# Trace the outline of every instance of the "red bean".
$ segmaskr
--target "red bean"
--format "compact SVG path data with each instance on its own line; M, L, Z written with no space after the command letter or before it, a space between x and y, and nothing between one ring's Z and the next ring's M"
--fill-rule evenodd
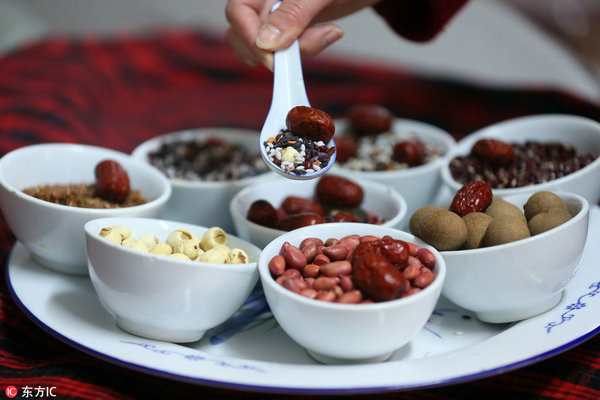
M337 298L337 302L339 303L352 304L357 304L361 302L362 298L362 293L358 290L353 290L343 294Z
M275 255L269 262L268 266L269 270L273 276L278 276L282 274L285 270L285 261L284 257L280 255Z
M423 264L424 265L429 268L433 268L435 266L436 262L436 258L434 254L428 249L424 248L420 248L417 253L418 258Z
M303 253L296 247L290 244L289 242L285 242L282 247L281 254L284 258L286 262L286 265L292 268L301 269L307 264L307 260Z
M303 268L302 273L302 274L305 278L312 277L310 278L315 278L319 275L320 271L320 266L315 264L308 264Z
M435 278L433 273L429 272L421 272L414 280L413 282L416 287L420 288L424 288L428 286L433 282L434 278Z
M316 244L312 243L310 244L305 246L301 248L301 252L305 255L306 261L310 263L314 260L315 256L322 252L321 248L316 245Z
M343 260L347 257L348 250L344 245L340 244L330 246L326 247L323 248L323 254L324 254L329 257L329 259L333 261Z
M331 290L336 286L338 282L339 281L332 277L328 277L323 276L316 278L314 284L313 283L313 288L317 290Z
M336 296L334 292L331 290L327 290L325 291L319 291L316 296L315 299L322 301L330 302L334 302L336 300Z
M314 244L317 246L323 246L324 244L323 240L322 240L318 238L311 237L303 240L300 244L299 248L302 249L306 246L310 244Z
M344 275L340 276L340 286L344 291L345 292L355 289L352 279L350 275Z
M344 275L349 275L352 271L352 266L350 262L346 260L341 261L336 261L322 265L320 268L321 272L326 276L331 277L338 277Z
M314 264L321 265L326 264L331 262L331 261L327 256L323 254L318 254L313 261Z
M340 240L335 238L329 238L325 241L324 245L326 246L330 246L335 245L340 243Z

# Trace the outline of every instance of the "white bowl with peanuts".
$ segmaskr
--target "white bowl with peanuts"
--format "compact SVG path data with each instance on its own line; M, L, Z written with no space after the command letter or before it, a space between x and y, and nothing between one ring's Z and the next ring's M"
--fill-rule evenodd
M325 364L348 364L382 362L392 356L393 352L405 345L423 328L433 311L441 292L446 272L446 264L439 252L411 234L392 228L369 224L344 222L313 225L285 233L267 245L262 252L259 261L260 278L268 304L275 318L283 330L315 359ZM359 248L363 242L383 237L387 235L396 240L389 248L393 256L373 255L372 249ZM383 274L371 279L364 279L364 270L380 269ZM404 252L405 261L396 263ZM394 264L382 261L381 256L386 259ZM382 242L377 242L372 245L378 247Z
M148 218L100 218L85 223L86 249L90 278L101 303L115 318L118 326L125 331L145 338L173 342L191 342L199 340L206 331L224 322L239 309L254 287L258 279L257 263L261 250L250 243L228 234L218 227L203 227L179 222Z

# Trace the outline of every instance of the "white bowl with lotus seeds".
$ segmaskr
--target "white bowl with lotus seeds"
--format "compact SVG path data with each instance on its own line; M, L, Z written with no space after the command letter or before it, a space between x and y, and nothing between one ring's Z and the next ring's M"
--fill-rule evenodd
M118 326L125 331L145 338L173 342L191 342L199 340L207 330L215 327L225 321L240 308L254 287L258 279L257 264L261 249L248 242L226 233L219 227L210 228L179 222L148 218L99 218L85 224L86 249L90 278L101 303L116 320Z
M589 216L589 202L583 197L573 193L556 192L565 205L572 217L555 227L527 237L507 243L478 248L440 251L447 265L447 275L442 294L457 305L474 312L480 320L493 323L503 323L521 320L540 314L554 307L560 300L563 291L576 272L582 257L588 234ZM522 210L530 198L531 194L521 194L502 198ZM530 227L535 217L528 215ZM536 214L540 215L544 211L541 207ZM527 206L524 213L529 215Z

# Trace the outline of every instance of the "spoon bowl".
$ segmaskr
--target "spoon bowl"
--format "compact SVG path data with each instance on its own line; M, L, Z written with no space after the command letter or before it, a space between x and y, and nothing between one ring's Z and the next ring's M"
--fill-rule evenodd
M269 167L286 178L297 180L305 180L317 178L328 171L335 162L337 151L331 156L327 165L319 170L301 175L287 172L269 159L265 145L269 138L276 136L279 132L286 129L286 118L289 111L296 106L310 106L305 90L300 55L299 44L297 40L292 45L274 53L274 82L271 106L259 137L259 144L261 155ZM270 10L273 11L282 3L277 1ZM335 146L335 142L332 138L327 145L330 147Z

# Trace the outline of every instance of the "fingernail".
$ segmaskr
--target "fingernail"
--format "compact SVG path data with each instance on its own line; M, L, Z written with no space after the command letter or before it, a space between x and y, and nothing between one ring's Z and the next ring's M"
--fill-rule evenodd
M274 46L281 36L281 32L279 29L272 25L267 24L262 27L257 37L255 42L257 46L262 49L269 49Z
M272 54L267 54L263 59L263 65L272 72L274 71L274 67L273 56Z
M329 45L340 39L344 34L343 30L339 28L333 28L323 36L323 42L327 45Z

